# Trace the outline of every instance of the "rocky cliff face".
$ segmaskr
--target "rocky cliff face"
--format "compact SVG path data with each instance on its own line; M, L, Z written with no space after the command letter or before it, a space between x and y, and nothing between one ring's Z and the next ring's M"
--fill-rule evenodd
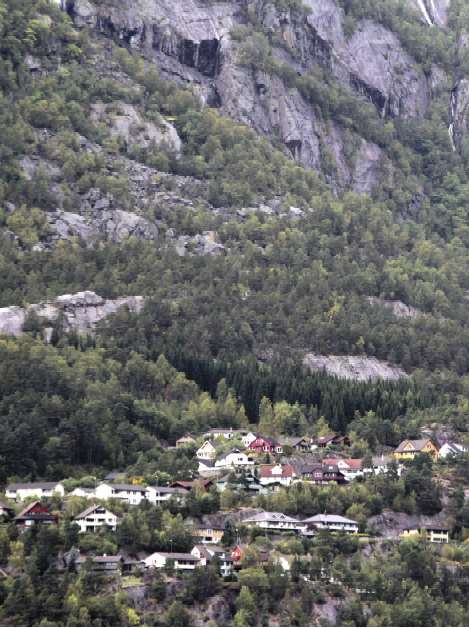
M372 190L389 164L379 147L359 137L352 137L341 125L324 119L318 110L307 102L296 89L287 89L280 78L265 74L261 75L239 65L237 45L231 35L233 28L246 23L247 4L231 1L161 0L157 3L146 0L131 0L102 4L88 0L62 0L64 6L78 27L88 26L132 49L136 49L158 65L163 74L182 83L191 83L206 104L218 107L225 113L282 142L287 152L310 169L324 170L324 155L333 162L333 172L325 172L337 188L350 187L361 193ZM292 10L276 9L273 3L262 0L253 0L248 6L263 31L271 34L276 57L300 75L320 67L344 87L372 102L383 117L423 117L434 94L446 84L447 76L436 66L428 76L404 48L395 34L373 21L360 20L352 36L345 36L345 15L335 0L304 0L310 14ZM449 0L407 0L430 28L442 27L446 23ZM465 118L465 92L463 87L458 100L454 133L467 131L459 118Z
M120 308L125 306L134 312L139 312L143 306L144 298L139 296L114 299L103 299L93 292L85 291L74 294L58 296L54 301L35 304L23 308L15 306L0 309L0 335L9 335L18 336L22 335L24 326L31 315L44 319L46 323L53 324L61 316L64 331L74 330L79 332L88 333L92 332L97 323L115 312Z
M324 370L329 374L345 379L357 381L366 381L380 379L391 381L407 377L406 373L398 366L369 357L353 356L330 356L318 355L309 353L304 358L303 364L313 371L319 371Z

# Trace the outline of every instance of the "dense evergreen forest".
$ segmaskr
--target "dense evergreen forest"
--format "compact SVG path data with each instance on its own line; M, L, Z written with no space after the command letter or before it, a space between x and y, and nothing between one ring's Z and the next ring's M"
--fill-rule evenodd
M449 132L448 94L454 84L468 76L468 8L463 0L451 0L446 28L429 28L404 0L339 0L350 39L366 18L388 29L428 77L435 64L446 76L423 117L391 117L318 66L300 73L277 52L289 46L263 25L251 2L239 3L244 23L231 32L240 69L277 78L286 90L296 90L327 124L337 124L349 139L350 159L360 137L377 145L386 159L381 182L369 195L334 187L335 162L324 146L322 170L307 169L290 157L276 137L263 136L205 103L195 87L171 80L118 36L104 37L91 28L79 26L52 0L0 0L0 308L21 307L88 289L107 299L140 294L146 301L139 314L124 308L99 323L92 335L64 329L62 321L29 316L20 337L0 336L0 486L13 481L64 480L68 488L94 482L116 468L149 483L167 484L196 477L195 449L175 450L175 440L188 433L199 436L212 427L247 427L279 436L319 436L331 431L352 437L351 458L387 454L405 438L419 438L422 429L467 441L469 410L469 136L455 145ZM344 625L466 625L469 621L466 531L469 515L464 499L469 464L466 455L436 470L428 459L416 463L400 478L394 472L345 487L302 487L247 499L235 490L192 494L185 506L120 508L122 523L116 531L79 540L71 519L87 504L50 502L63 516L58 527L18 533L14 523L0 523L0 622L4 625L188 625L215 595L226 597L230 625L268 625L273 616L282 625L310 625L314 606L339 599L336 621ZM379 543L365 556L358 541L325 534L314 541L289 538L284 543L296 558L287 577L275 566L259 567L254 550L235 583L222 581L216 569L188 576L173 596L159 574L150 582L147 596L162 606L146 614L123 593L101 586L89 563L78 573L58 570L58 559L77 545L83 551L113 555L123 546L129 551L190 551L192 539L185 520L243 506L303 515L329 511L355 518L370 536L367 519L389 511L430 517L447 508L456 545L434 548L423 542ZM81 237L55 237L51 216L56 212L93 214L81 204L96 193L118 200L119 208L155 225L156 238L103 239L92 243ZM395 381L342 379L324 371L310 372L302 362L305 354L374 357L403 369L408 376ZM160 130L171 125L182 144L178 151L164 142L132 144L116 136L106 120L96 118L96 102L106 106L110 117L127 105ZM193 238L214 233L221 255L189 249L181 256L175 238ZM140 203L131 174L148 176L165 201ZM308 15L308 4L297 0L273 0L264 4L297 16ZM388 305L398 302L412 309L411 316L400 316ZM256 543L256 535L241 529L242 541ZM44 328L53 328L47 343Z

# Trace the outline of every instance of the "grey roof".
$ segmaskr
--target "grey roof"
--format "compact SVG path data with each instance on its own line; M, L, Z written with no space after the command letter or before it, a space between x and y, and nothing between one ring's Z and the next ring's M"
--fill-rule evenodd
M408 443L410 443L414 449L415 451L419 451L424 447L427 442L431 440L430 438L421 438L423 439L418 439L414 440L410 439L406 439L400 443L396 450L394 451L399 452L405 451L404 445Z
M155 552L155 554L158 554L165 557L169 559L180 560L191 560L195 562L199 562L199 558L189 553L175 553L159 552Z
M186 494L186 491L184 489L176 487L162 486L151 486L151 485L146 488L154 490L161 493L168 494Z
M354 520L349 519L338 515L322 514L318 514L304 520L304 523L326 523L324 524L345 523L357 525L359 524Z
M115 515L105 507L98 504L94 504L83 511L74 518L76 520L84 518L89 515L96 511L99 508L101 508L112 515L116 516Z
M141 492L145 492L147 487L142 485L124 484L115 484L109 483L109 487L110 486L114 489L121 491Z
M101 556L89 556L93 562L98 563L119 563L122 558L120 555L103 555ZM78 563L84 563L88 557L83 555L80 555L77 560Z
M8 491L12 491L20 489L42 489L46 490L55 488L61 482L31 482L29 483L13 483L8 485L6 489Z
M299 523L299 520L288 516L282 513L276 512L272 512L264 511L247 518L242 521L244 522L253 522L272 521L296 523Z

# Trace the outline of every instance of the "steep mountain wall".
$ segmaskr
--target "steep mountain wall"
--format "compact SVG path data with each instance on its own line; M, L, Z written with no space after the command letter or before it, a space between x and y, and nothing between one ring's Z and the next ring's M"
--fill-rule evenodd
M337 121L325 118L318 108L307 102L296 88L288 88L279 76L239 65L238 43L232 37L233 29L245 25L249 15L270 38L274 56L300 76L319 68L344 88L373 103L383 118L419 118L425 115L435 93L448 87L448 76L436 65L427 74L404 47L396 34L370 19L360 20L353 34L346 33L344 12L335 0L304 0L309 12L277 9L275 3L258 0L250 2L198 2L194 0L162 0L156 3L148 0L126 0L102 4L83 0L63 0L62 3L78 27L89 27L131 49L136 49L158 65L165 76L193 86L206 104L219 107L222 112L281 142L289 153L308 168L323 171L338 189L349 187L359 192L369 192L376 186L383 172L390 169L387 158L376 144L351 133ZM444 26L447 18L448 0L408 0L430 29ZM465 88L462 84L461 95L456 94L454 133L466 132L460 112L465 116ZM324 164L332 161L333 167L326 171Z

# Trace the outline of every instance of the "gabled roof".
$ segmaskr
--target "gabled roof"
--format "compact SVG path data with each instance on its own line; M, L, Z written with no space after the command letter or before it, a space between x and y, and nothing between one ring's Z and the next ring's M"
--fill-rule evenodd
M345 463L349 470L357 471L362 468L362 459L356 458L337 459L333 458L325 458L322 462L326 465L334 465L338 466L339 462Z
M31 482L29 483L13 483L8 485L6 489L8 491L14 491L20 489L35 489L50 490L62 483L58 482Z
M55 519L55 516L51 514L47 507L43 506L39 500L36 500L25 507L15 518L15 520L19 520L27 518L42 519ZM34 513L30 513L36 506L40 506L44 512Z
M150 489L163 494L184 494L187 492L183 489L178 487L162 486L151 486L151 485L147 487L147 491L148 490ZM205 460L202 462L206 462Z
M162 552L156 551L158 552L154 552L151 556L156 554L157 555L163 556L169 559L180 560L188 560L196 562L200 561L197 557L192 554L188 553L178 553L176 552L172 553Z
M299 523L299 520L288 516L282 513L276 512L272 512L264 511L247 518L242 521L244 522L269 522L271 521L276 522L280 522Z
M328 514L318 514L304 520L304 523L321 523L325 524L344 523L358 525L358 523L354 520L349 519L338 515Z
M421 451L426 444L432 440L428 438L424 438L422 439L417 439L415 440L407 439L401 442L395 451L398 453L407 451L406 445L410 444L413 450L417 451Z
M281 478L292 477L296 474L295 473L292 465L288 463L280 465L276 464L270 464L260 465L259 472L259 477L264 478L277 477ZM280 473L275 471L278 467L282 467Z
M147 487L143 485L131 484L120 484L106 483L102 483L108 485L112 488L119 491L133 492L137 492L146 491Z
M180 480L174 481L171 485L171 487L177 487L185 489L187 491L197 487L206 488L214 482L210 479L199 478L192 480Z
M298 445L300 443L304 441L308 444L308 438L304 437L281 437L278 442L283 446L289 446L294 447Z
M94 504L83 511L74 518L76 520L82 519L90 515L96 511L98 509L102 509L113 516L117 516L105 507L98 504Z

